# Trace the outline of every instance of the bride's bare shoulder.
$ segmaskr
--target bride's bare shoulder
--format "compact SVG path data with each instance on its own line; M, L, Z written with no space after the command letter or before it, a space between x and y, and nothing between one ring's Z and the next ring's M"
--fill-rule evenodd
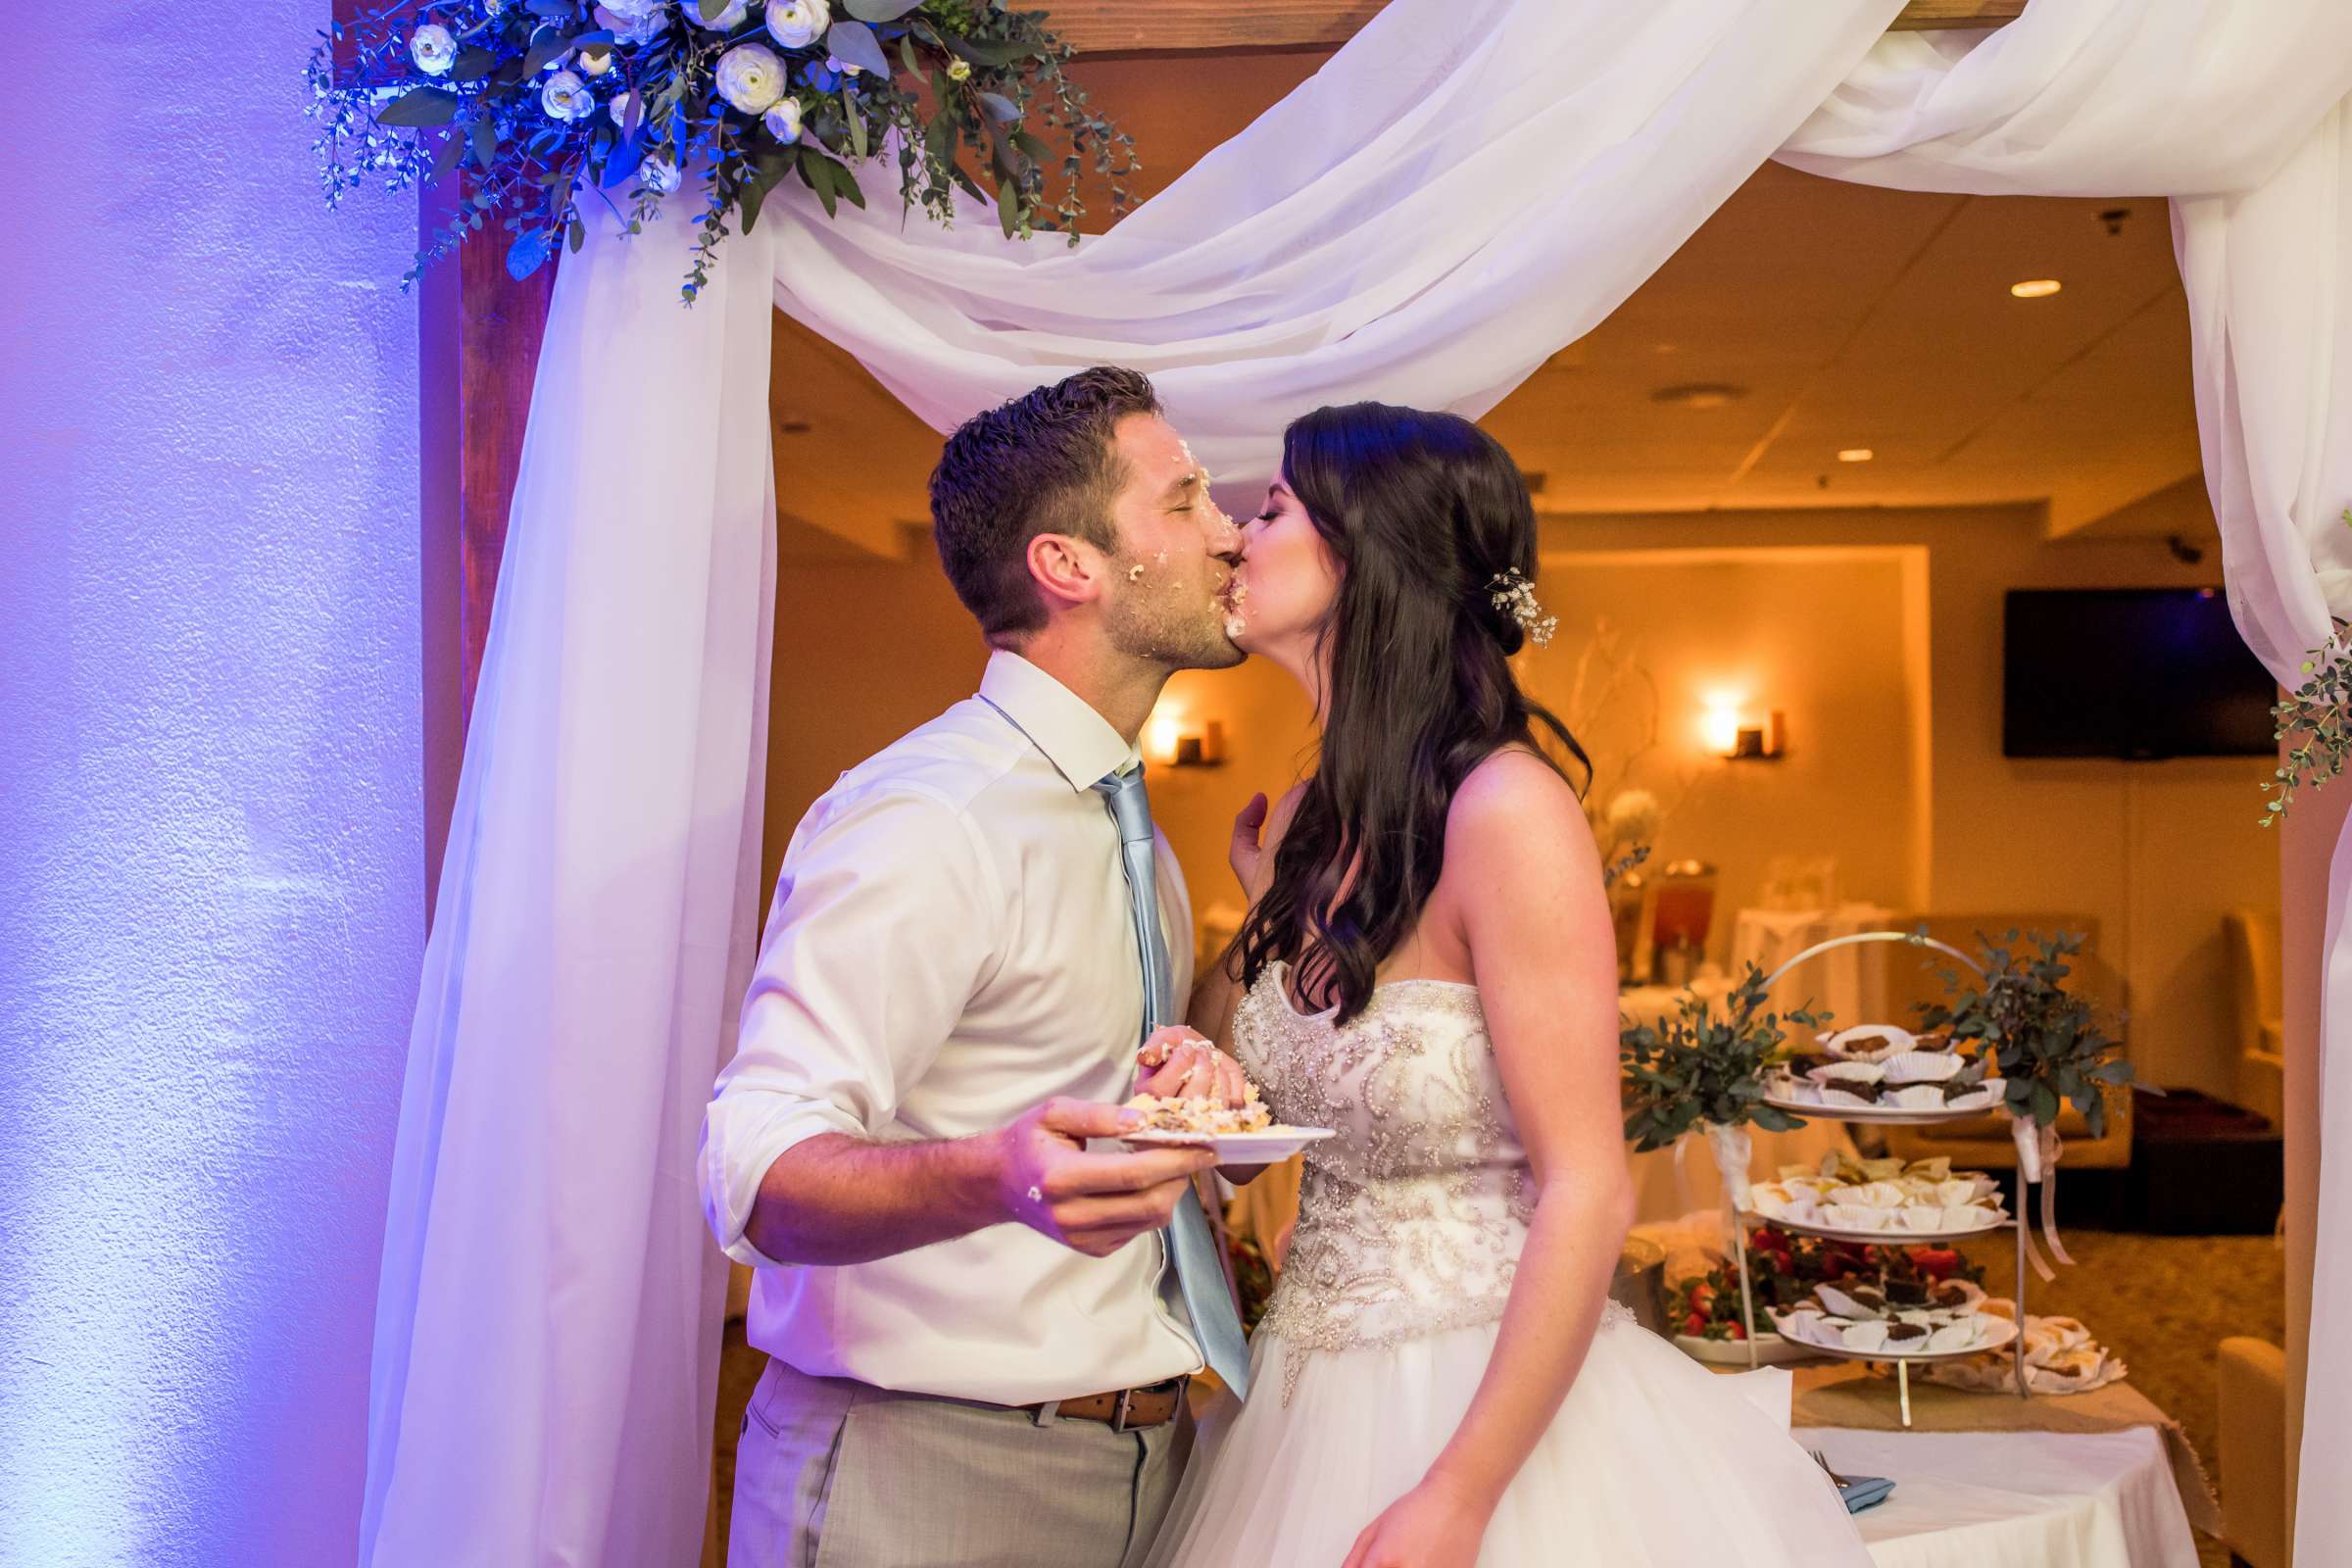
M1531 856L1548 864L1557 858L1590 858L1596 855L1582 804L1568 780L1543 757L1521 746L1498 749L1476 765L1458 787L1448 808L1446 833L1448 859L1458 851Z

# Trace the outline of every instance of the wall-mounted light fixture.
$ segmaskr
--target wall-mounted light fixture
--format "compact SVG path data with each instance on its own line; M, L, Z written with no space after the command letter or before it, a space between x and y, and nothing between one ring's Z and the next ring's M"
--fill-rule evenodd
M1786 723L1783 710L1771 710L1759 718L1750 715L1737 698L1712 698L1702 708L1700 726L1701 741L1710 754L1730 760L1777 760L1785 753Z
M1164 704L1154 710L1143 732L1143 751L1148 763L1159 767L1213 766L1224 761L1224 731L1220 721L1196 719L1180 705Z

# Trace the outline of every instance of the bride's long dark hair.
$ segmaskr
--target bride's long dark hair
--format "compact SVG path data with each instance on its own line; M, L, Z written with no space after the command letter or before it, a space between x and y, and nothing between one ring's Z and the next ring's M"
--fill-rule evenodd
M1496 579L1510 571L1535 579L1538 536L1529 495L1514 462L1494 438L1460 416L1372 403L1317 409L1285 430L1283 474L1339 564L1339 585L1317 646L1329 652L1330 688L1318 764L1301 795L1275 857L1270 887L1250 911L1235 947L1245 988L1276 960L1289 963L1300 1001L1317 1009L1336 1002L1344 1023L1369 1003L1380 963L1413 933L1443 869L1447 809L1464 777L1494 751L1517 744L1560 765L1536 740L1540 725L1590 774L1590 760L1563 723L1521 692L1507 661L1524 644L1526 628L1493 598Z

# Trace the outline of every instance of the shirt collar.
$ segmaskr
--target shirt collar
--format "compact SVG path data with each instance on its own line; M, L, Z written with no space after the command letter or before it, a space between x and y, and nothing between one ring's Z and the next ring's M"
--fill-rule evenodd
M1140 761L1140 750L1126 741L1097 710L1047 672L1013 653L1000 650L991 655L978 693L1023 730L1075 791L1088 791L1098 780Z

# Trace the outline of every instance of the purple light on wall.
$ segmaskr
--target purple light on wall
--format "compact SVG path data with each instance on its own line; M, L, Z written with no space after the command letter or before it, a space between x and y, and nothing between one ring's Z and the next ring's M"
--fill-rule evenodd
M324 0L259 0L229 12L161 18L122 6L33 8L14 22L15 60L47 63L0 100L0 136L36 186L12 212L0 374L0 1563L314 1566L351 1560L363 1458L369 1335L386 1162L422 929L414 304L396 288L415 235L412 205L378 197L331 219L320 210L300 74Z

